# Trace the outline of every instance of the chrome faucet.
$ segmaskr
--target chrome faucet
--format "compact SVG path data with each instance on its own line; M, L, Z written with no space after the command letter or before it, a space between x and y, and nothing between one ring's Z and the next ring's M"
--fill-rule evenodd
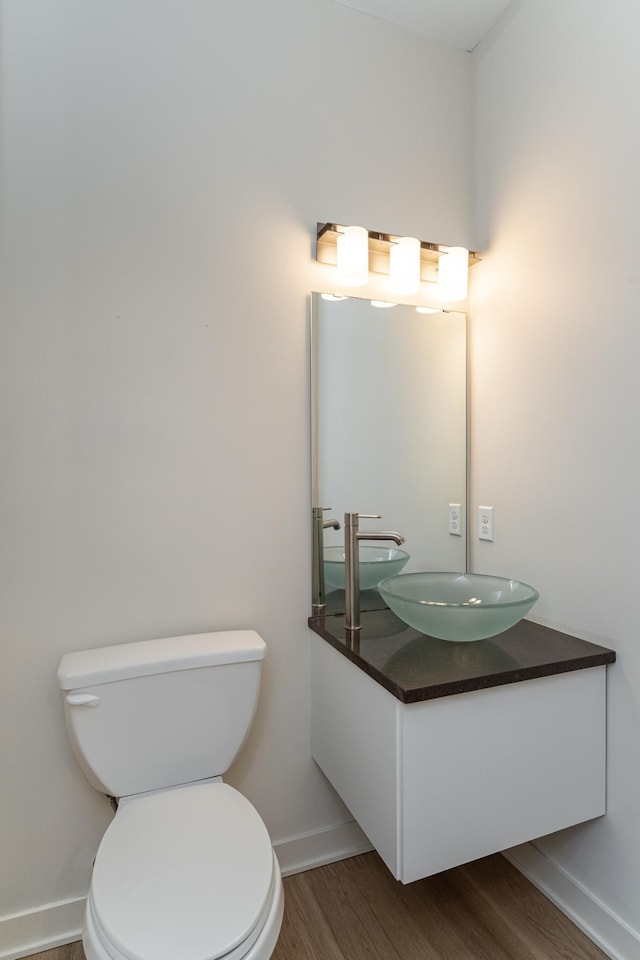
M345 624L347 631L357 631L361 629L360 618L359 559L359 551L358 544L360 540L393 540L398 546L405 542L405 537L394 531L359 531L359 519L380 519L382 515L375 515L352 513L345 513L344 522L345 550Z
M340 530L340 523L335 519L323 519L323 512L332 508L312 507L313 524L312 531L312 616L322 616L326 607L325 598L324 565L324 543L323 530L329 528Z

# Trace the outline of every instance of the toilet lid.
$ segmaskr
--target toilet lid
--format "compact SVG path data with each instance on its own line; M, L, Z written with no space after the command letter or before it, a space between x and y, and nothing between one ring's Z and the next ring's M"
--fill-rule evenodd
M226 784L220 782L195 785L144 796L121 805L98 850L91 883L91 904L102 935L123 955L133 960L214 960L233 951L260 929L268 912L274 869L273 849L264 823L246 798Z

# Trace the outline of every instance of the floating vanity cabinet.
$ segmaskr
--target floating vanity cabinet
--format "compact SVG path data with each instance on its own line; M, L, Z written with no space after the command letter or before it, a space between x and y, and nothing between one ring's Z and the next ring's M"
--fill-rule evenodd
M616 660L612 651L525 621L492 640L458 644L423 636L397 621L389 611L363 614L363 635L354 643L346 643L343 617L312 619L312 755L395 877L406 883L605 814L606 664Z

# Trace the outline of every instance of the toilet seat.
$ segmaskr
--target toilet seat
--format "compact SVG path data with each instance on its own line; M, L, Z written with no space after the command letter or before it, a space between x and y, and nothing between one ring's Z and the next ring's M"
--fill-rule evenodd
M96 856L87 911L87 924L107 955L115 960L239 960L247 955L265 925L281 883L270 839L262 820L246 798L221 781L187 786L132 799L121 807L106 832Z

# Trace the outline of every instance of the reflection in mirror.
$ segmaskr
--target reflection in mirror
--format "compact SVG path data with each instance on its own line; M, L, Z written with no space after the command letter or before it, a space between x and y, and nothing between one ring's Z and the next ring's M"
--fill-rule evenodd
M339 519L341 530L323 529L325 549L343 544L344 512L382 514L382 521L362 521L361 529L394 529L404 534L410 559L403 572L437 570L462 571L467 568L466 506L467 500L467 413L466 314L453 312L419 313L414 306L395 305L387 309L374 308L368 300L351 297L341 300L326 300L319 294L312 294L312 487L313 505L333 508L324 516ZM460 536L449 533L449 504L461 504Z

